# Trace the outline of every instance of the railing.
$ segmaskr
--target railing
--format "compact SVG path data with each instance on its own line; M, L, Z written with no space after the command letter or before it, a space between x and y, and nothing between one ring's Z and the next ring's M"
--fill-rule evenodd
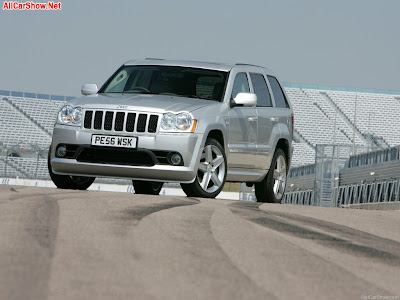
M16 97L23 98L29 98L46 100L67 101L74 99L75 97L68 96L52 95L46 94L42 94L27 92L12 91L6 90L0 90L0 96Z
M335 195L339 205L345 205L365 203L374 203L385 202L400 201L400 179L395 180L390 180L378 182L358 184L343 186L339 186L336 191Z
M359 167L360 166L373 164L396 160L400 159L400 146L396 146L398 147L387 148L389 149L384 149L372 152L358 154L350 157L348 165L349 168Z
M282 203L289 204L308 205L314 205L314 191L312 190L303 190L305 191L289 192L284 195L284 200L283 198Z
M308 165L292 168L291 169L289 175L290 178L293 178L307 175L314 174L315 174L315 164L310 164Z
M400 95L400 91L396 90L379 89L359 88L351 88L323 85L311 85L305 84L287 83L283 83L284 87L289 88L310 89L324 90L337 91L353 92L372 93L384 94L393 95Z
M17 177L28 179L49 179L49 175L47 171L47 162L48 148L42 148L37 145L25 145L21 144L10 145L0 145L0 177L11 178Z

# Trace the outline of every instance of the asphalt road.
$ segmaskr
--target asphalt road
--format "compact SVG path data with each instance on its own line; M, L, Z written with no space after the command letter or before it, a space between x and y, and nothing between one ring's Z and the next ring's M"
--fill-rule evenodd
M304 299L360 299L364 295L400 296L400 211L375 211L264 204L236 201L136 195L118 193L75 191L9 186L0 186L0 299L69 299Z

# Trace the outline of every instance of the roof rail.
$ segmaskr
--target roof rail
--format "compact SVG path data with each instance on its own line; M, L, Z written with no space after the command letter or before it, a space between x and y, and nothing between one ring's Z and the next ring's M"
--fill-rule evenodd
M234 65L240 65L251 66L263 68L262 66L252 64L242 63L237 63Z
M165 59L159 58L145 58L145 60L163 60Z

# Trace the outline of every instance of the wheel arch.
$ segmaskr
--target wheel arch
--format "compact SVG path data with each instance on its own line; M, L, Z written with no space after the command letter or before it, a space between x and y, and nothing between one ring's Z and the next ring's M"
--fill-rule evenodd
M274 154L277 148L282 149L285 154L288 166L290 166L291 159L290 146L290 141L285 138L280 138L277 143L275 147ZM289 172L289 168L287 168L288 173Z
M225 138L224 137L222 130L218 129L213 129L208 132L207 137L213 138L219 142L225 151L226 152Z

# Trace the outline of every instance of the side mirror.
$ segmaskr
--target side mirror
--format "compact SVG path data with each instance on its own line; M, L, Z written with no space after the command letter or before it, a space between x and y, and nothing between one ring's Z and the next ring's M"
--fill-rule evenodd
M234 105L252 106L256 106L257 104L257 95L252 93L238 93L236 97L233 100Z
M86 96L86 95L90 95L95 94L98 92L98 88L97 84L89 83L85 84L83 84L81 91L82 94Z

